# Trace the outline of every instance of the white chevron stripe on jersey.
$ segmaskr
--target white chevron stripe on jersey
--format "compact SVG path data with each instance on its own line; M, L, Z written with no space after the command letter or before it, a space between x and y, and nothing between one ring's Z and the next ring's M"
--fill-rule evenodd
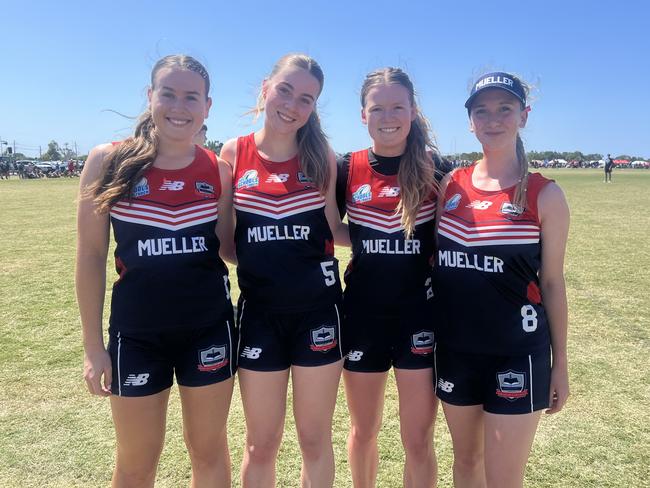
M280 197L276 199L267 198L242 192L236 192L234 199L234 206L237 210L276 219L276 220L317 209L325 207L325 199L318 191L310 191L297 196L285 197Z
M217 220L218 216L218 207L216 202L212 202L205 204L193 205L177 210L171 210L154 205L146 205L134 203L130 205L124 202L119 202L110 210L110 216L117 220L165 229L174 231L203 223Z
M347 206L347 212L349 221L365 227L391 234L403 230L401 223L401 213L388 215L373 211L366 208ZM420 209L417 215L415 223L416 226L435 219L435 204L427 204Z
M475 247L487 245L503 245L534 244L539 243L540 237L540 230L538 226L512 223L511 225L496 225L478 226L473 228L469 227L447 217L443 216L439 224L438 233L447 238L466 247ZM466 229L466 232L460 229Z

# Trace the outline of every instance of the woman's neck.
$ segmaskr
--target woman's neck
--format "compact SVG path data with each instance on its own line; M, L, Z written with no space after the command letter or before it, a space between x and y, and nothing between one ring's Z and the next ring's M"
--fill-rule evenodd
M286 133L288 134L274 132L265 127L253 134L257 149L261 156L271 161L281 162L289 160L297 154L298 150L297 136L296 133Z
M193 160L195 156L196 146L190 141L184 141L180 142L174 141L159 140L156 159L153 166L163 169L179 169L189 165Z
M520 167L515 148L509 148L505 150L491 150L484 147L483 149L484 153L483 157L478 163L473 173L473 182L476 187L487 190L493 190L505 188L515 185L521 179Z

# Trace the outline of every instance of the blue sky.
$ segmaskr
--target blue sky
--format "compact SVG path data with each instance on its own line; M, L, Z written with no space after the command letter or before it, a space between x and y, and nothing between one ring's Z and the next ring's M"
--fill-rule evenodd
M173 53L190 53L205 64L211 76L213 107L207 123L209 139L226 140L257 128L244 113L253 105L259 84L279 57L288 52L305 52L318 60L327 76L319 104L323 124L336 151L345 152L369 145L367 133L360 121L358 95L365 73L383 66L399 66L409 73L419 93L422 108L432 125L442 153L481 150L469 130L463 105L472 79L483 71L499 69L518 73L537 87L528 126L522 134L528 150L554 150L637 155L650 159L650 102L646 93L650 82L650 2L622 0L599 6L595 1L483 2L397 1L311 1L183 2L138 0L105 2L2 2L0 36L0 137L30 156L38 155L39 144L45 150L49 141L75 144L83 155L94 145L128 136L133 123L107 110L135 116L142 112L151 67L159 57Z

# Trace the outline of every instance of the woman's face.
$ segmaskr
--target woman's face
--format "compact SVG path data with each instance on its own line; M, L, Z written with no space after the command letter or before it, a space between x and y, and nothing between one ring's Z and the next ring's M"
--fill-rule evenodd
M159 69L155 76L153 86L149 89L148 96L153 118L159 137L173 141L192 141L193 137L202 126L211 105L211 100L206 97L206 88L204 79L197 72L171 67Z
M265 118L265 124L280 133L287 133L296 132L306 124L315 108L316 102L321 90L321 86L317 78L306 70L298 67L288 66L280 70L264 82L262 87L264 100Z
M361 110L362 122L367 125L369 134L373 141L373 149L377 154L388 156L401 155L405 150L408 136L411 126L411 122L415 119L416 113L411 103L408 89L399 84L383 84L372 87L365 96L365 105Z
M471 107L470 114L470 130L474 133L483 146L492 149L498 149L507 148L515 145L519 129L525 127L528 111L522 110L521 103L517 97L502 89L495 88L485 90L476 97Z

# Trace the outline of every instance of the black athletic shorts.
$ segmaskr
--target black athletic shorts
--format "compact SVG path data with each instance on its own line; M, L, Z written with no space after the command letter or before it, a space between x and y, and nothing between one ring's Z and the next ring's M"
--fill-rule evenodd
M179 385L194 387L217 383L232 377L236 370L238 334L233 318L230 309L219 322L213 326L196 329L180 328L152 333L130 332L120 331L119 326L111 325L108 349L112 364L112 394L135 397L151 395L172 387L174 374Z
M550 348L543 348L534 353L518 356L502 356L466 353L461 353L447 349L438 343L435 352L434 387L440 401L459 406L482 405L484 411L496 414L520 414L529 413L549 407L550 374L551 362Z
M300 312L272 312L262 305L256 304L242 298L238 305L238 323L241 337L238 355L238 363L239 367L257 371L278 371L286 369L292 365L303 366L320 366L335 362L343 358L345 354L341 341L340 304L335 303L312 310Z
M433 367L434 334L432 325L433 321L432 306L428 301L417 306L404 307L403 312L398 315L379 316L359 311L346 313L344 319L344 329L346 333L346 343L350 350L345 361L345 369L357 372L381 372L389 370L391 366L402 369L423 369Z

